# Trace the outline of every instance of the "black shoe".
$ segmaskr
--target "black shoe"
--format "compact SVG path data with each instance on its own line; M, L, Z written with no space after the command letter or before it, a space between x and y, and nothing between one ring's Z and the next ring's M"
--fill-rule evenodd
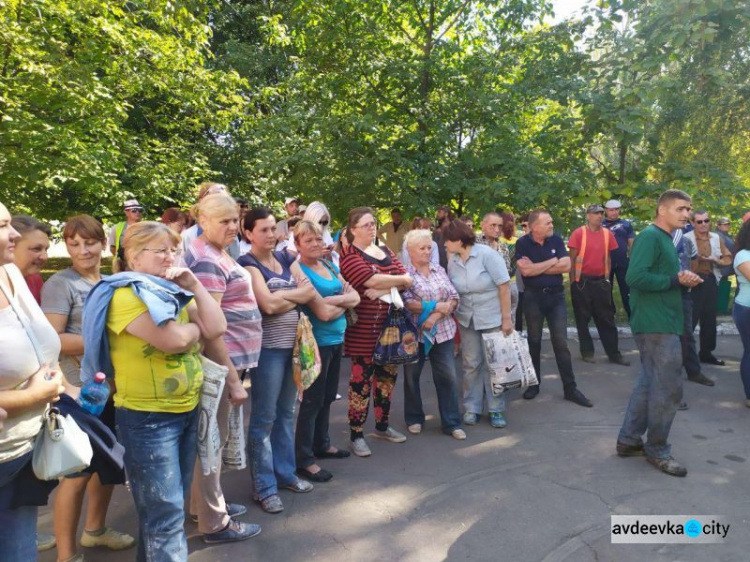
M703 363L720 366L725 366L725 362L723 360L719 359L712 355L711 355L707 357L701 357L700 360Z
M571 401L581 406L586 407L593 407L593 403L588 399L583 394L580 390L576 389L572 392L564 394L564 399Z
M308 480L314 482L328 482L333 478L333 474L326 470L321 468L318 472L314 473L310 471L306 468L298 468L296 472L298 475L303 477Z
M609 359L610 363L611 363L624 366L630 366L630 361L625 358L621 355Z
M685 477L687 474L687 469L681 465L671 457L664 459L649 457L647 457L647 461L663 472L670 475L680 477Z
M715 382L701 373L695 376L688 376L688 380L695 383L707 386L714 386Z
M624 457L645 456L645 453L643 444L637 445L629 445L622 443L618 441L616 445L617 456Z
M342 459L350 457L351 454L348 450L338 449L334 452L324 451L319 451L314 453L315 457L321 459L327 458L334 459Z
M523 398L527 400L531 400L535 398L539 393L540 392L539 385L529 386L523 393Z
M596 360L594 356L590 356L586 355L581 357L582 361L583 361L587 363L595 364L596 362Z

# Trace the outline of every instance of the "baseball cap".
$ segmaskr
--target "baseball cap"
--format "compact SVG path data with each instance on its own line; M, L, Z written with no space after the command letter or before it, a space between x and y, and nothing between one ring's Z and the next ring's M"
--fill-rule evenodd
M725 225L730 224L730 220L726 217L721 217L717 220L716 224L719 225Z
M302 214L306 211L307 207L306 205L299 205L299 207L298 209L300 214Z
M285 197L285 202L284 204L285 206L291 204L289 203L295 202L299 203L300 201L298 197L287 197L286 199Z
M621 208L621 204L619 200L613 199L609 199L605 204L605 208L608 209L616 209Z
M137 199L129 199L124 202L123 206L123 210L134 209L138 209L142 210L142 206L138 201Z
M601 205L597 204L592 204L586 209L586 213L603 213L604 209Z

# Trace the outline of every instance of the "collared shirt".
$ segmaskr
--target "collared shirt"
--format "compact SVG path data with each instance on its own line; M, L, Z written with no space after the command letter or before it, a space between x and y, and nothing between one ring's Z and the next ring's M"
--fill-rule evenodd
M483 232L475 236L475 244L485 245L497 251L503 258L506 264L506 268L510 274L512 268L511 263L510 254L507 245L503 242L499 240L491 242Z
M716 274L720 269L720 265L726 265L732 263L731 257L723 241L719 235L711 232L707 233L706 238L701 238L694 230L694 238L699 256L710 256L721 259L724 263L716 264L698 259L693 262L692 266L695 273L702 275ZM719 241L719 255L713 250L711 240L713 238Z
M502 313L499 297L498 286L508 282L510 278L504 261L498 252L486 246L474 244L471 249L469 256L465 264L458 254L451 255L448 265L448 274L451 281L460 296L460 303L455 315L458 321L463 327L469 327L473 320L474 329L480 330L494 328L500 326L502 322Z
M516 259L518 260L524 257L528 258L532 263L540 263L548 260L552 258L556 258L560 259L568 256L568 252L562 239L559 235L555 234L547 238L540 244L534 241L531 234L527 234L520 238L516 244ZM543 274L534 277L523 276L523 281L525 289L537 289L557 287L563 287L563 274Z
M392 221L385 224L377 230L377 235L393 253L399 256L401 252L405 235L410 229L409 225L404 222L400 223L397 228Z
M445 270L437 264L429 263L429 277L423 275L411 265L406 266L406 271L412 276L413 282L412 286L403 293L403 301L408 302L431 301L445 302L453 300L459 301L459 294L451 282ZM441 343L455 338L456 328L455 323L451 317L444 317L437 321L435 343ZM413 314L414 325L418 325L419 314Z
M618 244L617 250L611 253L612 264L617 265L627 261L628 249L628 244L630 240L635 238L635 233L630 221L618 218L617 220L604 219L602 226L613 233Z

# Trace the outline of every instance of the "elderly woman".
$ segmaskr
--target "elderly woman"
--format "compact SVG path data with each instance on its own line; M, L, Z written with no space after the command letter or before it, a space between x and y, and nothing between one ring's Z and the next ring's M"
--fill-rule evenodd
M250 274L233 259L225 249L237 236L239 229L239 209L234 199L220 192L203 198L197 206L202 234L191 243L183 257L183 261L209 293L220 305L228 326L224 336L207 344L205 354L213 360L228 367L229 373L218 407L217 418L222 444L227 441L230 409L231 404L241 407L248 397L239 375L257 366L262 337L261 316L253 291ZM221 469L204 476L199 462L196 464L191 495L191 513L195 514L204 542L210 544L245 540L260 533L260 526L239 521L235 518L248 510L244 505L230 503L225 500L220 481Z
M461 221L454 221L442 231L446 249L451 255L448 266L448 274L460 297L460 303L456 313L460 333L464 374L463 381L464 423L471 425L478 423L485 399L492 427L501 428L506 426L504 395L492 396L490 373L485 359L482 333L502 330L507 336L514 331L511 319L510 279L503 257L496 251L487 246L475 244L475 233Z
M16 244L14 262L21 272L29 288L37 303L41 304L41 292L44 282L40 273L48 258L48 251L50 244L51 229L47 224L27 215L17 215L12 218L12 226L22 237Z
M374 394L375 436L395 443L405 442L406 437L388 425L392 392L395 385L398 370L396 365L377 365L371 360L378 338L387 318L389 304L380 299L394 287L400 290L410 287L413 281L394 254L386 247L376 246L377 225L373 210L367 207L360 207L349 211L346 234L349 245L340 263L343 276L360 295L362 301L356 308L357 322L347 328L345 338L345 354L351 358L352 369L349 385L349 402L350 446L355 455L362 457L371 456L371 451L364 438L364 426L368 414L370 395Z
M55 330L48 322L26 284L20 270L13 263L16 246L21 237L11 224L11 217L5 206L0 203L0 355L3 359L0 368L0 418L7 416L0 434L0 557L5 562L26 562L37 559L36 544L37 502L24 497L34 479L30 469L34 441L42 426L42 416L49 403L57 401L62 390L62 374L57 365L60 348L60 340Z
M414 314L415 325L420 326L419 362L404 365L405 419L410 433L417 434L421 432L425 419L419 383L425 360L429 357L438 400L442 431L460 440L467 437L461 428L457 384L453 351L456 326L451 316L458 306L459 296L444 269L431 261L433 240L430 230L418 229L406 233L405 244L411 264L405 268L413 280L413 285L403 293L406 308Z
M415 217L412 222L411 227L412 230L426 229L432 237L430 230L431 226L431 222L429 219L421 217ZM411 264L411 260L407 249L406 236L404 240L401 253L403 266L408 269ZM439 265L439 252L438 245L434 240L433 242L430 254L430 263L437 265Z
M316 296L315 289L305 277L293 255L285 250L274 251L277 241L276 220L268 209L256 208L246 213L244 224L245 233L252 246L250 253L240 257L239 264L247 269L251 276L253 289L262 315L262 344L257 368L252 371L251 413L248 431L248 453L253 485L253 497L267 513L279 513L285 508L278 493L280 487L299 493L309 492L314 488L311 483L296 476L294 441L294 420L297 391L292 374L292 359L299 318L298 306L309 302Z
M310 317L313 327L313 333L318 344L321 358L321 374L303 394L298 417L295 444L298 474L314 482L328 482L334 475L316 464L316 458L347 458L350 452L331 446L329 431L330 406L336 399L346 323L345 311L359 305L360 297L343 279L336 265L323 259L327 246L321 227L307 218L296 225L293 232L296 247L299 253L300 268L310 281L317 292L316 298L309 302L303 309ZM315 203L308 207L308 214Z
M42 310L59 335L61 342L60 364L65 377L70 384L76 387L80 387L80 364L84 350L82 331L83 304L91 289L102 277L100 273L102 254L107 242L106 234L100 222L88 215L78 215L67 219L63 232L63 238L72 263L70 267L54 274L44 285L42 292ZM106 516L114 488L112 483L103 485L98 474L85 471L62 479L55 495L53 520L59 560L76 560L76 538L84 495L88 491L88 506L81 544L86 547L103 546L115 550L130 548L135 545L135 538L105 526ZM100 418L114 432L114 405L110 400Z
M746 221L738 233L735 243L736 253L733 264L737 277L739 291L735 299L732 313L734 321L740 334L743 347L743 353L740 364L740 373L746 398L745 405L750 408L750 221Z
M114 375L114 400L119 438L125 449L125 468L129 477L139 522L138 561L187 561L187 541L184 529L183 497L190 487L196 457L199 398L203 379L199 343L220 338L226 329L224 316L217 302L187 268L175 267L175 259L179 254L180 236L163 223L147 221L128 226L123 238L123 256L115 259L115 271L120 273L107 278L92 289L84 307L84 356L81 375L85 382L97 369ZM109 357L109 363L101 362L101 356Z

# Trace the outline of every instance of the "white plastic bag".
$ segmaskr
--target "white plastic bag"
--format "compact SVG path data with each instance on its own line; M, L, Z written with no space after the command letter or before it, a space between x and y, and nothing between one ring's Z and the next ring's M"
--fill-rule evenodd
M215 473L219 467L219 452L222 444L217 420L218 407L221 400L226 377L228 373L228 368L216 363L201 355L201 362L204 378L201 393L199 408L199 418L197 436L197 453L200 461L203 474Z
M242 406L231 405L230 408L228 422L228 433L227 440L222 453L222 459L224 467L228 470L243 470L246 466L246 454L243 412Z
M54 480L82 470L89 466L93 455L93 451L88 435L81 429L70 415L63 416L57 408L51 408L45 413L42 429L36 438L32 460L32 466L35 476L41 480Z
M486 361L490 370L492 390L494 396L499 395L507 389L524 388L530 386L539 385L529 352L527 341L516 331L506 337L501 331L482 333Z

